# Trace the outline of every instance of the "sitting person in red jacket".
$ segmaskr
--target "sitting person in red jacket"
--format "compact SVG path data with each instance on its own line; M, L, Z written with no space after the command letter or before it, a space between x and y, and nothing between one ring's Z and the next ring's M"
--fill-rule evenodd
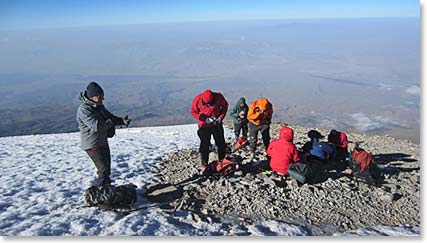
M331 130L328 136L328 142L331 143L335 145L335 149L334 160L338 161L342 161L346 159L348 156L348 140L346 135L344 132L340 132L335 130Z
M222 94L218 92L213 92L210 90L206 90L201 94L197 95L194 99L190 111L191 115L198 120L198 129L197 133L201 141L199 150L201 154L202 173L208 164L211 135L214 137L215 143L218 148L218 158L221 162L225 158L226 152L226 145L224 135L223 123L222 122L226 114L228 107L228 103Z
M270 164L271 169L276 172L280 174L287 175L289 166L293 163L297 163L300 159L298 151L293 143L293 130L289 127L285 126L280 129L279 138L272 141L268 147L267 154L271 157Z

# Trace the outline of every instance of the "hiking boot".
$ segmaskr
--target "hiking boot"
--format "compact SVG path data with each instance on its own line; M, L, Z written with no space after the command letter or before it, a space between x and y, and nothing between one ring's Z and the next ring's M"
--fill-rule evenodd
M207 167L206 165L202 165L201 167L200 174L203 174Z
M255 153L253 152L251 152L249 156L250 161L255 161L256 160Z
M210 170L209 166L205 165L203 165L201 166L200 175L204 175L208 174Z

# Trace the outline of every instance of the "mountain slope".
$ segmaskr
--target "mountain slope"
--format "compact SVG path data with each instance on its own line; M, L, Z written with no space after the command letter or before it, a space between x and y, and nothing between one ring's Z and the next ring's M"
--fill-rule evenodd
M80 148L80 138L78 133L42 135L9 137L0 138L0 164L1 168L0 185L0 194L2 199L0 205L0 234L10 236L33 236L46 235L50 236L107 235L224 235L232 233L236 235L312 235L313 233L305 226L269 220L254 223L244 226L223 221L218 221L212 217L201 218L190 211L180 211L174 216L158 207L154 207L127 215L110 212L105 212L92 208L84 208L81 194L90 184L94 177L95 169L87 155ZM138 192L142 193L142 187L147 184L160 181L157 174L160 170L159 160L172 151L179 151L186 148L196 148L199 142L196 125L118 129L115 137L110 140L112 159L112 178L117 185L132 183L138 186ZM405 235L419 235L418 227L408 229L397 227L396 234ZM138 206L153 205L141 197L137 201Z

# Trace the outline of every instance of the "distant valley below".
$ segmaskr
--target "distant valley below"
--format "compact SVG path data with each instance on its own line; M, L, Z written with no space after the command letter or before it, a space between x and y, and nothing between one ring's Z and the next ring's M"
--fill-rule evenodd
M232 107L240 96L246 97L248 103L265 96L273 103L274 113L273 119L284 123L314 127L372 134L385 134L419 143L420 139L420 103L419 18L370 18L365 19L244 21L162 24L34 30L0 31L0 96L0 136L70 132L77 131L76 112L78 105L76 97L90 81L96 81L104 87L107 109L120 116L130 114L134 119L132 126L153 126L194 123L195 119L189 115L189 111L193 97L206 89L222 92Z

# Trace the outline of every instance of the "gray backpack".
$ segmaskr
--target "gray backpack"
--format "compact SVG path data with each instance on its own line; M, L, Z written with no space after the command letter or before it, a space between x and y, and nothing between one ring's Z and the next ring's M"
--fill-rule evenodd
M83 198L86 206L91 207L97 207L103 210L113 210L119 208L133 208L137 198L136 190L136 186L132 184L128 185L124 185L115 187L111 185L97 186L92 186L85 190L83 194Z

